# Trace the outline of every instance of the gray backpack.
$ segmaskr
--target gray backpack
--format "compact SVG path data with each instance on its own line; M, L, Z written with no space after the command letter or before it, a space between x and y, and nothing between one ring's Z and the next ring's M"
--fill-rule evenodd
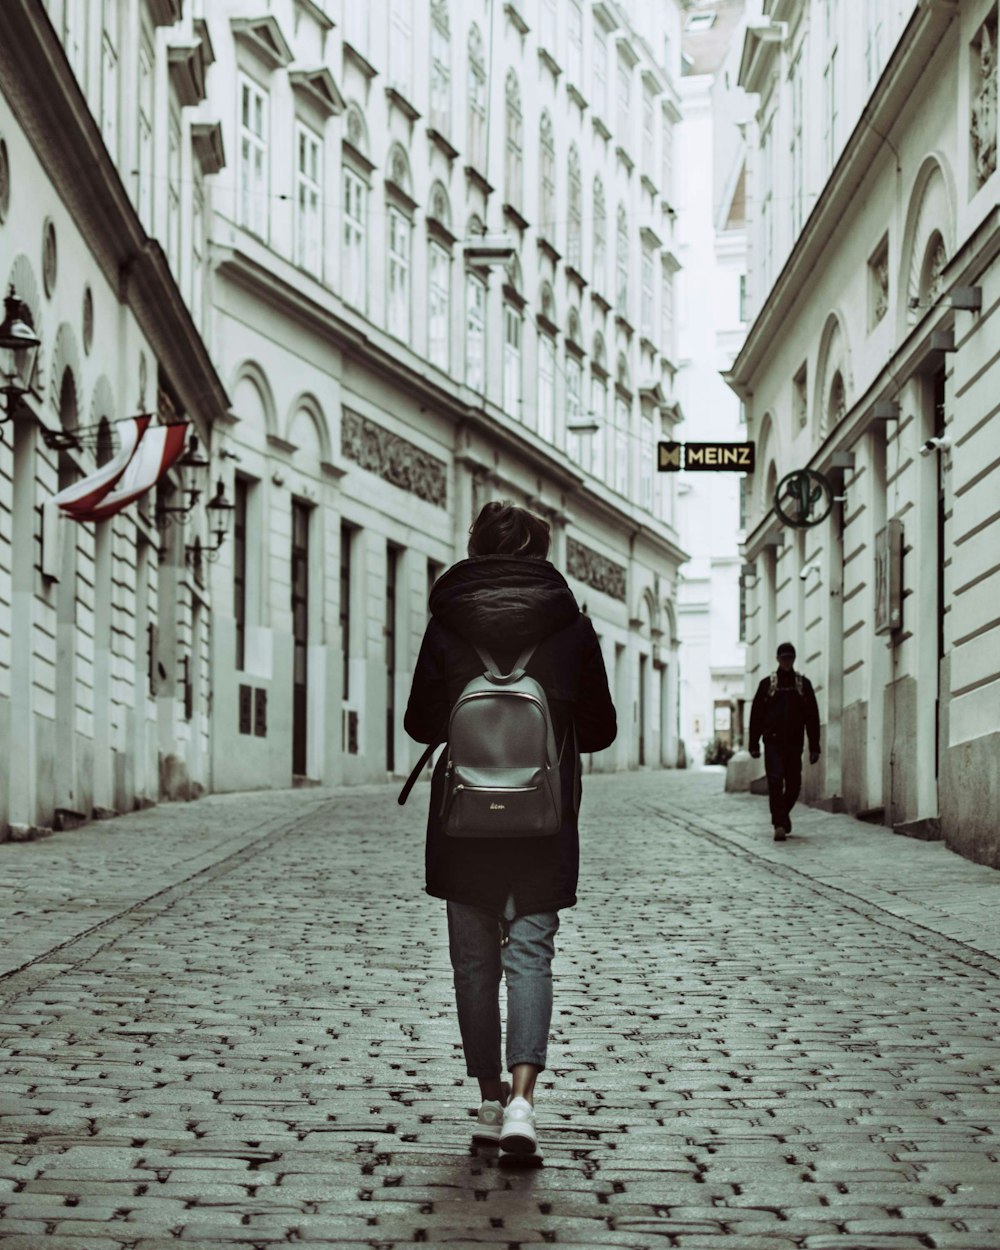
M557 834L562 822L560 763L547 697L542 686L524 670L536 647L525 649L509 674L502 674L488 653L476 645L476 650L486 667L483 674L468 681L451 710L447 728L447 757L441 813L445 834L471 838L540 836ZM438 742L430 744L410 776L397 802L403 804L415 779Z

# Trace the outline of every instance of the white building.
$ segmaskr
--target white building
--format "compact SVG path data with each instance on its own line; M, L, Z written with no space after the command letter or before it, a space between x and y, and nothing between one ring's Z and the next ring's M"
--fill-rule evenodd
M753 323L731 374L759 449L745 552L757 569L750 602L748 690L772 667L775 642L789 636L817 687L824 726L822 764L805 773L807 796L923 836L942 836L954 849L983 862L1000 864L1000 630L996 610L1000 573L995 559L1000 451L996 310L1000 303L1000 186L996 173L997 7L995 0L970 0L959 5L871 0L861 11L835 0L770 0L746 34L739 81L758 97L751 188L754 215L751 256ZM775 487L789 471L809 467L826 474L842 497L822 524L798 531L782 526L771 510Z
M652 470L655 445L675 420L671 190L676 90L658 59L615 6L568 0L486 6L408 1L329 6L277 0L265 10L241 0L217 0L206 21L215 55L208 94L235 171L212 195L212 352L232 396L225 446L234 453L241 539L214 567L215 786L288 785L294 775L332 782L376 779L407 771L418 750L403 734L402 717L434 577L465 553L469 524L488 497L508 497L540 511L554 526L553 558L596 623L622 720L620 739L595 764L605 769L675 761L676 635L672 614L679 549L672 488ZM507 269L476 266L465 247L484 233L510 236L515 255ZM596 434L570 431L592 413Z
M0 468L0 697L8 699L3 725L34 725L14 746L0 825L42 826L202 790L368 780L405 772L417 751L400 724L434 576L464 554L469 523L487 497L506 496L540 511L553 524L553 558L596 623L620 713L619 741L588 764L602 769L674 764L677 750L676 486L654 471L655 444L680 418L675 394L673 193L680 9L670 0L653 23L647 6L635 5L637 29L615 4L565 0L483 6L411 0L269 0L11 0L0 7L0 256L43 339L41 372ZM85 473L109 449L90 437L100 421L135 414L141 405L192 419L211 458L210 468L173 470L148 502L105 524L75 525L76 571L56 585L31 547L35 513L58 488L59 463L38 440L38 425L86 427L61 476ZM234 534L217 548L203 505L219 478L236 511ZM507 268L481 265L466 245L483 234L510 234L515 256ZM51 286L50 219L58 242L59 286Z
M739 400L723 380L745 336L745 142L740 126L750 112L749 102L736 83L740 51L739 31L744 0L723 0L689 7L683 37L685 74L680 83L682 122L678 129L678 163L686 172L678 193L679 310L679 395L685 415L684 437L693 441L743 442L747 436ZM707 745L716 737L728 746L739 746L744 736L745 646L741 607L740 544L743 537L741 506L747 475L728 472L683 472L679 479L681 544L693 557L682 569L678 593L681 734L690 764L702 763Z
M0 834L77 823L99 813L197 793L208 787L208 604L185 563L182 531L156 529L152 503L99 525L45 521L44 500L109 458L113 421L144 410L186 413L205 443L226 396L184 297L195 303L195 267L170 243L191 208L171 170L177 157L166 105L175 97L164 21L171 19L170 4L142 5L149 57L132 56L117 25L102 32L100 5L65 7L13 0L0 6L0 265L5 296L12 286L41 343L31 387L15 408L7 398L0 444ZM140 101L159 100L157 114L122 107L126 81L135 99L137 73L146 77ZM147 237L147 225L168 244L167 254ZM189 175L193 159L189 144L182 157Z

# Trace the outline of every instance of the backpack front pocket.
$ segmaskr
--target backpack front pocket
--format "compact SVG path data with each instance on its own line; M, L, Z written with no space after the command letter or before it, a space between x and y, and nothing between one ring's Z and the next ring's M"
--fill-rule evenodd
M455 768L444 820L445 834L457 837L538 836L556 834L560 825L558 805L554 800L550 770L534 768L497 768L464 766Z

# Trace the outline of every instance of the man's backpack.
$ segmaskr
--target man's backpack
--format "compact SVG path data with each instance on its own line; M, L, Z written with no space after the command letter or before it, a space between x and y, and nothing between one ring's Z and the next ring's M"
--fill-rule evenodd
M778 687L778 676L777 672L770 673L768 693L769 698L774 696ZM804 690L802 676L797 671L793 671L796 692L801 696L804 694Z
M524 671L536 647L531 646L520 655L510 673L502 675L488 652L475 646L486 671L467 683L449 713L446 738L447 754L441 810L443 829L449 836L470 838L556 835L562 824L560 762L547 697L541 684ZM438 742L430 743L401 791L398 802L404 804L410 789Z

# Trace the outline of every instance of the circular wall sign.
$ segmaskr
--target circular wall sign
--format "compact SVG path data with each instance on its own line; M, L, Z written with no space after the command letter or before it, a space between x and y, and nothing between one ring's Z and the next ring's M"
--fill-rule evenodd
M783 478L776 489L774 499L774 511L785 524L795 528L805 528L817 525L826 519L832 508L833 494L830 484L822 474L810 469L795 470Z
M0 138L0 225L5 221L9 209L10 189L10 176L8 154L5 142Z
M46 219L43 228L43 245L42 266L44 290L47 296L51 297L55 286L57 274L57 253L55 228L51 219Z
M84 291L82 321L82 341L85 354L90 354L93 338L93 300L90 286L86 285Z

